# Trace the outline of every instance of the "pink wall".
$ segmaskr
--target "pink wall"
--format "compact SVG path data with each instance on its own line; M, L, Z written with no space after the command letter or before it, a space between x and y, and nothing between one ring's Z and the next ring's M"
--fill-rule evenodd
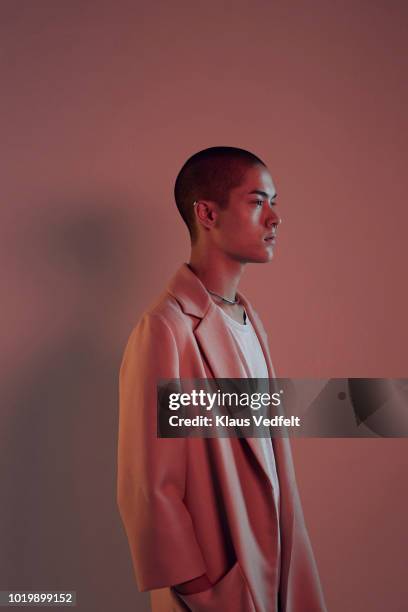
M2 89L1 242L3 261L1 382L3 403L1 479L3 498L0 521L0 589L76 588L80 611L147 610L147 597L136 592L126 539L118 516L115 497L118 367L131 326L189 252L187 234L172 201L173 180L185 159L198 150L218 143L251 149L268 163L277 186L283 221L273 264L248 268L241 288L260 313L269 334L273 360L279 376L316 377L407 377L407 246L408 208L406 202L407 4L402 2L227 2L223 3L63 1L3 2L0 9ZM398 612L407 606L407 533L406 439L306 440L292 442L304 509L331 612Z

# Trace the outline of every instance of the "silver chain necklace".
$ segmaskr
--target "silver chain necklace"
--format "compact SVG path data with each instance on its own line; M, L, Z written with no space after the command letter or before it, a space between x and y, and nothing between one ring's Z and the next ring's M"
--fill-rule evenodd
M235 304L239 303L239 299L236 297L234 301L232 301L208 289L207 290L208 292L213 295L219 298L225 302L231 305L235 305Z

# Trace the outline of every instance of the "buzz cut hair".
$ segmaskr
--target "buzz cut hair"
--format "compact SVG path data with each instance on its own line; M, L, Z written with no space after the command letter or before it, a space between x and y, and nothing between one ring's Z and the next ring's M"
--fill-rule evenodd
M248 169L253 166L260 165L266 168L266 164L258 157L249 151L239 148L224 146L216 146L199 151L190 157L184 164L177 176L174 188L174 195L177 207L182 218L186 224L189 232L192 244L196 241L198 236L195 218L194 202L200 200L208 200L216 202L224 210L228 205L230 191L241 184Z

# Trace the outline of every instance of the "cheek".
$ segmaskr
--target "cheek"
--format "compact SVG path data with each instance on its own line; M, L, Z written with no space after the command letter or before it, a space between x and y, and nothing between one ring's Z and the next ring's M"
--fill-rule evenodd
M249 231L258 225L258 215L256 209L249 209L244 212L239 216L233 219L232 227L241 229L242 231L249 230Z
M227 220L220 224L220 229L222 234L226 236L232 237L234 236L239 237L245 230L248 225L247 221L241 217L234 217Z
M219 237L222 241L227 240L229 245L235 244L238 245L243 245L243 243L248 243L248 239L257 231L259 224L259 211L252 209L243 210L238 214L234 214L220 219L219 230Z

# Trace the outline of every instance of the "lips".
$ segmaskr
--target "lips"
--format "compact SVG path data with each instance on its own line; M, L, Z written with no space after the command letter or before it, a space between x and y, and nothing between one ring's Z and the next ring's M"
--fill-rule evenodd
M264 237L264 241L268 242L275 243L276 239L276 234L271 234Z

